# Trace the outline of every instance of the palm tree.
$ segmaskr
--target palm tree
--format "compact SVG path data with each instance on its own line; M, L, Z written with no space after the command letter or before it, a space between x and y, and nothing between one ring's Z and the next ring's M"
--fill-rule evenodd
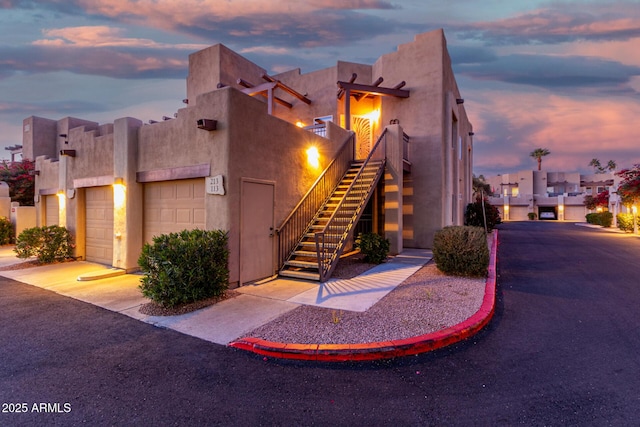
M542 157L546 156L550 154L549 150L545 148L538 148L536 149L530 153L530 157L537 159L538 165L538 170L540 171L541 169Z

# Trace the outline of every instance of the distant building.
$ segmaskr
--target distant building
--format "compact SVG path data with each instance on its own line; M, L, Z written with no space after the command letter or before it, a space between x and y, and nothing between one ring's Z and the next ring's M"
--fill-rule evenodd
M33 116L24 120L23 155L36 161L36 204L39 224L65 225L75 236L77 257L134 271L143 244L159 234L197 228L227 230L229 237L231 284L241 284L277 274L321 280L329 277L340 253L351 245L358 231L375 231L390 239L393 254L406 248L430 248L436 231L447 225L462 224L464 210L472 195L472 130L455 80L442 29L420 35L369 65L341 61L330 68L303 74L297 69L274 75L219 43L190 55L185 104L175 115L146 123L134 118L121 118L107 125L69 117L57 121Z
M498 175L484 179L491 187L492 194L488 200L500 210L502 219L506 221L517 221L529 219L529 214L533 213L538 219L545 220L574 221L585 221L586 214L590 212L584 204L584 198L588 195L594 196L603 191L608 190L610 195L608 210L615 214L626 210L619 202L615 192L619 183L619 178L612 172L597 174L582 175L576 172L551 172L532 170L528 170L515 173Z

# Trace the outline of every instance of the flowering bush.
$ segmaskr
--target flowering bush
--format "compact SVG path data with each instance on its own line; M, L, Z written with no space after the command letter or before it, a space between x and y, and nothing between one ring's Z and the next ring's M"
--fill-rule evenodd
M609 203L609 190L604 190L596 195L595 197L590 195L585 196L584 201L584 205L590 210L594 210L598 207L608 207Z
M35 162L28 160L24 160L20 162L12 162L8 161L0 162L0 181L6 182L9 187L11 200L15 202L19 202L21 206L34 206L34 188L35 190L34 178L30 173L35 167Z
M636 164L631 168L621 170L615 174L623 178L618 188L618 194L620 197L623 204L627 206L637 204L640 200L640 164Z

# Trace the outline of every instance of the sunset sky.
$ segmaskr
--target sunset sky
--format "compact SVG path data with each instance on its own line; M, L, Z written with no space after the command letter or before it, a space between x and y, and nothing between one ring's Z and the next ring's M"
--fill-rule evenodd
M413 39L414 35L443 27L465 107L474 126L474 173L488 175L536 168L538 163L528 155L536 148L548 148L552 153L543 159L543 170L591 172L590 159L615 160L620 169L640 162L640 140L633 127L640 119L640 2L636 0L617 1L461 0L93 0L0 0L0 147L22 143L22 119L32 115L56 119L72 116L104 123L126 116L155 121L184 107L188 54L220 42L274 73L300 67L303 73L335 65L338 60L367 63ZM9 151L2 150L0 158L9 158Z

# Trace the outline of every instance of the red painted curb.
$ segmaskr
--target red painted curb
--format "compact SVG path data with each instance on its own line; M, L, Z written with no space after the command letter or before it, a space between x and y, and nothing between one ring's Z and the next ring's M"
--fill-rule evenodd
M246 337L228 344L228 346L275 358L330 362L365 361L387 359L403 356L414 355L431 351L462 341L476 334L488 324L494 314L496 298L496 273L498 232L494 229L494 237L491 248L487 279L485 285L485 294L481 306L477 312L468 319L458 324L443 330L405 339L389 341L354 344L301 344L273 342L251 337Z

